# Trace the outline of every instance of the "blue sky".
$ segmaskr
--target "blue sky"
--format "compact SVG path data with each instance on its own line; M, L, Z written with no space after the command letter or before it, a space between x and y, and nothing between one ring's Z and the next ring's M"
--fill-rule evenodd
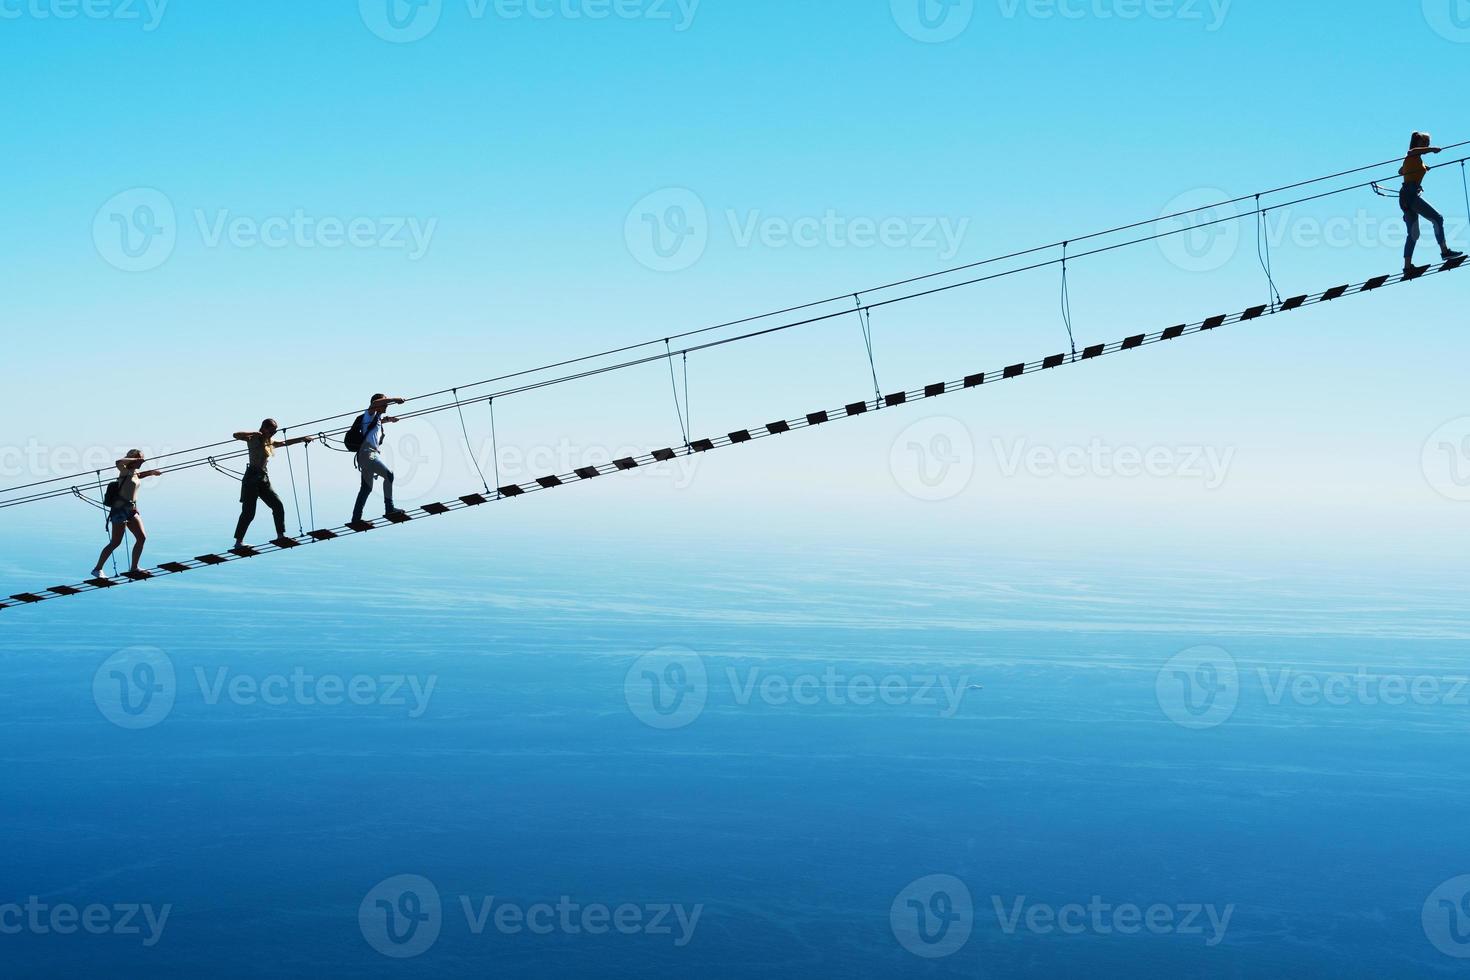
M354 408L376 389L410 394L888 281L1205 202L1393 156L1416 127L1459 141L1458 73L1470 34L1464 3L1430 0L1386 9L1323 3L1088 0L931 4L927 28L904 0L781 4L761 0L396 4L397 32L382 0L325 4L7 0L0 4L0 77L10 92L0 139L13 186L0 239L6 275L4 485L135 445L158 449L209 442L271 414L288 421ZM1452 276L1186 344L709 458L695 470L547 495L516 523L569 537L600 530L636 534L654 520L689 531L736 518L756 534L1096 549L1240 548L1278 554L1457 556L1468 403L1459 280ZM1054 269L873 315L879 372L885 388L909 387L1063 349ZM690 388L696 432L720 432L853 400L872 387L855 320L694 358ZM1153 244L1076 264L1071 283L1078 340L1105 340L1262 301L1250 225L1200 270ZM498 404L502 450L560 464L678 440L667 375L657 366ZM1362 192L1272 215L1281 290L1301 293L1396 268L1401 236L1395 203ZM223 478L196 472L150 486L145 507L161 549L215 543L235 501ZM424 459L408 501L454 496L477 484L452 416L395 435ZM957 448L973 475L937 500L905 469L909 446ZM642 215L673 219L680 203L704 247L660 259ZM318 510L343 520L353 473L316 455ZM70 525L76 503L0 513L6 535ZM1459 174L1433 173L1427 191L1467 244ZM113 215L156 221L154 247L129 258ZM472 442L483 452L489 413L471 413ZM1153 453L1154 472L1126 476L1129 458Z

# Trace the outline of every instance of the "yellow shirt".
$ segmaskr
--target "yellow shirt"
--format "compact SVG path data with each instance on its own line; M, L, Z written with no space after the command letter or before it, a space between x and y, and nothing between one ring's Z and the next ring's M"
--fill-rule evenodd
M1410 154L1406 159L1400 171L1406 182L1416 184L1421 183L1430 168L1424 163L1422 154Z

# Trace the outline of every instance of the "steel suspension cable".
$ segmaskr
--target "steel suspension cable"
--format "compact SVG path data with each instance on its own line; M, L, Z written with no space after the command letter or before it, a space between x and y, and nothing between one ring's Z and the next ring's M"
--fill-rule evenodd
M461 401L457 393L463 388L477 388L497 381L523 377L554 368L639 349L655 342L647 342L585 356L414 397L409 400L421 400L449 393L455 396L454 402L402 416L412 418L483 400L487 395ZM1061 260L1049 260L914 292L868 304L868 310L901 302L906 302L969 286L1058 264ZM1092 256L1259 214L1259 209L1136 238L1072 255L1070 261ZM582 379L647 363L660 357L641 358L493 393L490 397L500 397ZM685 348L685 353L712 348L828 320L843 313L830 313ZM1084 241L1253 199L1255 194L1127 225L1070 240ZM881 290L925 281L1012 258L1026 256L1057 245L1030 249L874 288ZM1300 198L1274 206L1281 209L1373 186L1375 180ZM1361 172L1384 164L1373 164L1326 177L1310 179L1260 193L1267 195ZM763 314L758 316L670 336L664 342L693 336L779 314ZM65 494L65 489L2 502L0 509L31 503ZM0 495L71 480L74 476L63 476L3 489ZM182 456L230 445L231 440L164 454L158 458ZM354 416L355 411L297 424L295 428L325 424ZM161 467L166 472L175 472L204 465L204 459ZM779 313L793 312L834 302L830 299L787 309ZM1465 165L1470 157L1450 162ZM1446 148L1470 145L1469 140Z

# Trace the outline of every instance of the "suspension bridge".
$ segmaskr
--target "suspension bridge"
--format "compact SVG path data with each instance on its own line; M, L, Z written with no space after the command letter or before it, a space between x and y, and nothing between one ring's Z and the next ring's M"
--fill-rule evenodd
M667 362L682 443L638 455L508 485L489 481L475 460L481 487L449 500L430 502L376 519L306 530L297 500L298 535L162 563L155 567L19 593L0 599L0 610L104 591L388 529L608 477L692 455L704 454L947 396L981 390L1038 373L1079 366L1162 343L1183 339L1460 270L1468 261L1464 256L1283 299L1276 285L1264 223L1270 211L1364 190L1381 193L1382 176L1285 201L1271 201L1284 194L1398 163L1397 159L1342 171L1228 200L887 284L416 396L409 402L430 404L397 416L405 421L455 410L469 444L464 407L488 403L495 440L495 400L644 365ZM1160 328L1078 348L1072 328L1068 265L1089 257L1225 223L1256 220L1258 256L1267 286L1267 301L1239 311ZM1069 348L1039 358L885 393L880 386L873 350L871 311L1051 266L1060 272L1062 317ZM851 402L716 435L694 438L688 412L688 355L841 318L857 317L872 374L873 392ZM88 491L101 490L105 471L91 471L0 489L0 511L71 496L100 508ZM169 453L148 461L166 474L206 467L238 477L226 464L246 454L232 440ZM329 448L361 410L282 427L281 433L315 434ZM1146 227L1210 213L1248 203L1251 209L1078 251L1077 246ZM1464 156L1436 169L1459 164L1466 207L1470 213L1470 188ZM1026 263L997 272L973 274L987 266L1022 259ZM306 456L310 524L316 524L310 493L310 455ZM288 455L293 491L296 495L294 464ZM684 369L682 399L676 365ZM709 335L748 327L727 337ZM550 378L537 376L562 369L566 372Z

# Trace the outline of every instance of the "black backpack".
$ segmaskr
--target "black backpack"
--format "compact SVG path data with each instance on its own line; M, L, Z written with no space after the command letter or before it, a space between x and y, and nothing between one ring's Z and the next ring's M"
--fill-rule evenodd
M107 485L103 497L103 506L110 510L117 508L122 502L120 485L119 481L115 480Z
M343 442L346 449L352 452L360 452L366 437L367 429L364 423L366 413L358 416L353 425L343 436ZM380 441L385 437L380 434Z

